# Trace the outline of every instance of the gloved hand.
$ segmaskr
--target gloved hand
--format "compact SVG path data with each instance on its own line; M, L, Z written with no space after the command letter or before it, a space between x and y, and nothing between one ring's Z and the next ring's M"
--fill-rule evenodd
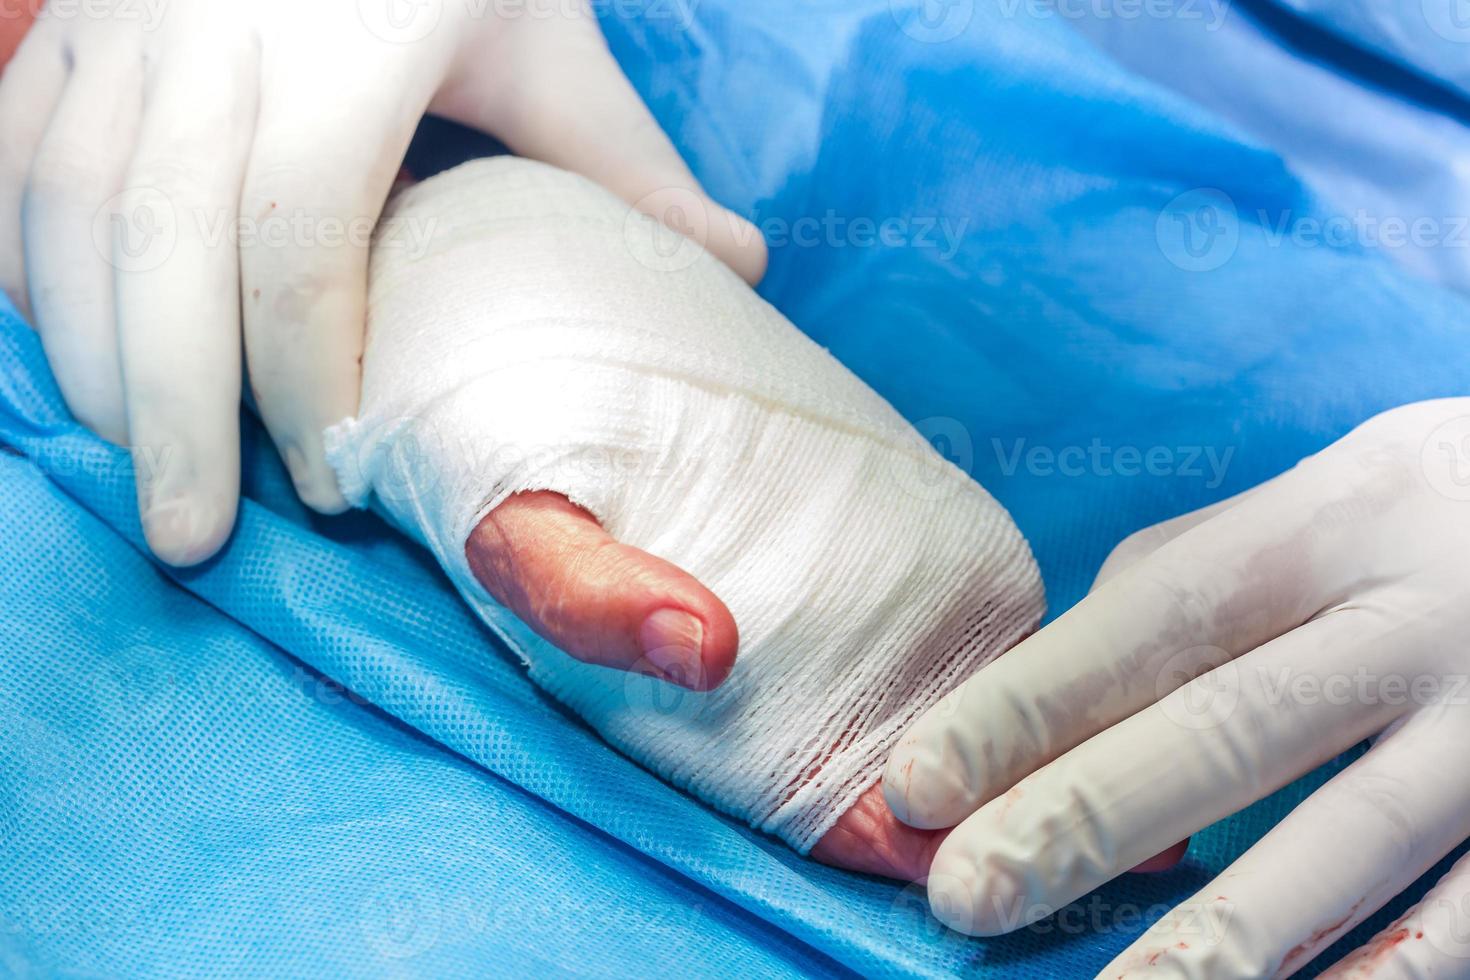
M1418 403L1384 413L1279 477L1228 501L1141 532L1118 546L1088 598L942 699L903 739L884 773L885 796L898 817L917 828L957 827L937 850L927 888L934 912L946 925L987 936L1016 929L1072 901L1155 851L1235 812L1371 736L1375 743L1211 883L1153 927L1105 971L1106 976L1256 977L1291 974L1402 890L1470 835L1470 783L1462 760L1470 737L1470 651L1470 398ZM1338 969L1373 976L1464 976L1470 969L1470 864L1463 860L1416 908Z
M648 213L693 222L686 230L753 283L764 270L765 248L756 230L709 201L610 56L594 19L580 0L533 0L508 6L457 0L427 3L267 0L106 0L46 8L0 79L0 285L35 322L62 391L76 416L101 436L134 446L144 529L153 551L170 563L187 566L213 554L232 527L237 499L241 335L255 403L306 504L328 513L346 506L322 454L321 431L357 407L369 238L419 118L429 110L492 133L518 153L583 173ZM396 229L405 249L428 229Z

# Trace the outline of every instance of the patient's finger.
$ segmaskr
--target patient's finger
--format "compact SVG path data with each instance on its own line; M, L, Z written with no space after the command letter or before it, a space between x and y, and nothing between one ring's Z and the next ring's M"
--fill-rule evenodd
M945 830L921 830L900 822L885 801L881 786L875 785L867 790L848 811L842 814L811 850L809 856L823 863L861 873L871 874L906 882L924 882L935 854L949 832ZM1132 870L1136 872L1152 872L1165 870L1177 864L1185 853L1187 842L1181 842L1147 860Z
M695 690L709 690L721 684L733 666L738 643L737 625L724 603L689 574L659 558L614 540L589 513L556 493L541 491L516 494L503 502L480 522L466 542L465 554L479 583L535 630L580 661L644 672Z
M823 863L867 874L872 874L907 882L922 882L926 877L934 855L948 831L920 830L902 823L893 814L883 796L880 786L874 785L835 823L810 851L810 856Z
M1180 862L1186 854L1189 842L1187 838L1162 851L1131 869L1132 873L1154 873L1164 871L1172 868Z

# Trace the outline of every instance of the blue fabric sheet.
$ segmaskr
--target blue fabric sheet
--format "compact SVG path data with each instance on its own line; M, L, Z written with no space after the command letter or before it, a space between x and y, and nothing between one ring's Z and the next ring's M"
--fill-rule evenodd
M180 573L157 567L143 554L128 459L70 421L33 335L7 308L0 315L0 810L0 973L17 976L340 975L881 975L1088 976L1145 926L1220 870L1341 762L1200 834L1179 870L1113 882L1063 915L1000 940L967 940L928 920L920 890L822 868L720 816L641 771L536 692L422 554L366 515L324 520L302 510L259 430L247 420L246 501L229 547L205 567ZM1129 531L1257 484L1383 408L1465 390L1470 371L1466 298L1412 278L1371 249L1278 241L1268 232L1277 217L1317 215L1320 205L1273 151L1250 143L1202 108L1130 74L1059 20L1016 15L1014 3L703 0L689 17L674 0L654 0L645 17L607 16L609 40L639 89L712 191L761 225L775 245L763 293L885 395L1008 505L1039 556L1054 614L1079 598L1108 549Z
M1332 219L1355 241L1423 276L1470 293L1470 105L1463 96L1386 59L1376 43L1377 32L1356 39L1349 27L1402 23L1398 36L1417 39L1415 64L1470 64L1470 47L1428 31L1420 38L1410 27L1425 24L1415 3L1290 0L1341 28L1342 36L1262 0L1150 0L1152 16L1123 19L1105 14L1127 0L1095 4L1078 4L1066 22L1125 66L1210 110L1251 140L1270 147L1323 198L1326 219ZM1421 230L1413 236L1393 231L1394 224L1417 222ZM1463 0L1442 0L1447 8ZM1425 10L1440 0L1426 0Z
M1282 6L1362 47L1392 60L1428 79L1470 95L1470 7L1462 0L1404 0L1398 3L1381 0L1279 0Z

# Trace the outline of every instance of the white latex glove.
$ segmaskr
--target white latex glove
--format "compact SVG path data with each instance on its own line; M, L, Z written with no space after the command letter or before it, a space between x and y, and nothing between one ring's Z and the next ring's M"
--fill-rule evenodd
M760 279L766 255L758 232L708 200L615 63L582 0L531 0L509 4L453 0L94 0L47 6L0 80L0 287L32 315L64 395L80 421L110 440L134 446L144 530L155 553L173 564L191 564L212 555L230 531L237 503L241 338L256 406L306 503L326 513L346 507L322 451L321 431L357 410L369 238L418 120L428 110L486 130L518 153L588 175L631 203L693 235L750 281ZM402 228L389 239L412 249L433 229Z
M1418 403L1384 413L1277 478L1229 501L1141 532L1118 546L1088 598L970 679L918 721L892 757L884 778L885 797L898 818L923 829L958 826L937 850L927 888L935 915L963 933L993 935L1021 927L1076 899L1138 862L1270 793L1372 735L1377 744L1303 803L1221 875L1151 929L1103 973L1108 977L1259 977L1290 974L1409 885L1470 835L1470 778L1464 764L1470 733L1470 398ZM1415 910L1338 969L1360 976L1470 976L1470 862L1462 861Z

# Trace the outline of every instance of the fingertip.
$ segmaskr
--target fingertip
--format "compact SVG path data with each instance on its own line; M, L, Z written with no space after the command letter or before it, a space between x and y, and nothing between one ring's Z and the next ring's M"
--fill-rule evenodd
M281 452L299 499L307 506L316 512L329 515L342 513L349 509L349 505L341 491L335 474L328 465L320 451L309 457L298 445L288 445Z
M1028 876L1035 859L1016 847L1016 842L997 839L990 835L980 836L962 826L943 840L934 856L926 883L931 911L938 920L950 928L967 935L989 937L1013 932L1055 911L1053 907L1037 899L1035 884Z
M170 566L182 568L199 564L216 554L228 538L234 523L235 507L224 507L200 497L186 494L151 503L141 517L144 535L150 549L157 558Z
M638 643L654 674L681 686L698 689L702 686L705 673L703 658L704 627L701 619L686 610L675 608L665 608L654 611L644 619L638 631Z
M768 266L768 250L762 234L754 224L730 210L712 202L715 212L724 219L716 222L709 235L708 247L712 251L745 281L752 286L758 285L763 278Z
M292 479L297 495L305 505L315 512L326 515L334 515L343 513L350 509L350 505L342 494L334 478L325 479L319 478L300 480Z
M628 582L637 582L622 598L628 608L653 609L639 618L636 642L642 661L633 668L695 692L710 692L725 682L733 670L738 648L738 628L730 611L714 594L686 572L655 556L636 550L637 561L645 566L646 575L629 576Z
M978 935L973 908L974 902L970 889L961 879L946 871L939 870L937 858L925 884L930 911L934 918L948 928L966 935Z
M94 410L89 406L78 405L72 407L73 414L83 426L104 440L116 446L126 446L128 442L128 432L123 412L118 411Z
M703 628L703 639L700 652L701 675L694 690L707 691L716 689L726 681L733 670L737 657L739 641L738 627L733 616L722 601L695 579L695 584L704 594L704 600L699 604L698 615Z
M1016 908L1019 890L1012 886L1004 876L981 877L981 871L973 860L942 844L931 865L929 876L925 883L931 914L946 927L966 935L986 937L1000 935L1026 923L1010 922L1006 912Z
M482 520L466 541L465 552L471 571L486 591L540 634L577 660L647 674L694 691L710 691L728 678L738 650L738 630L731 612L710 590L672 563L612 539L589 512L552 491L530 491L510 496Z
M1130 873L1156 873L1170 870L1179 864L1186 855L1190 839L1185 839L1143 862L1131 869Z
M809 853L813 859L839 867L907 882L924 883L927 878L936 853L948 831L919 830L896 821L878 786L874 785L864 792L817 842Z
M912 729L891 752L882 781L884 797L896 818L908 826L925 830L936 830L954 826L975 810L975 794L955 767L936 757L927 738Z

